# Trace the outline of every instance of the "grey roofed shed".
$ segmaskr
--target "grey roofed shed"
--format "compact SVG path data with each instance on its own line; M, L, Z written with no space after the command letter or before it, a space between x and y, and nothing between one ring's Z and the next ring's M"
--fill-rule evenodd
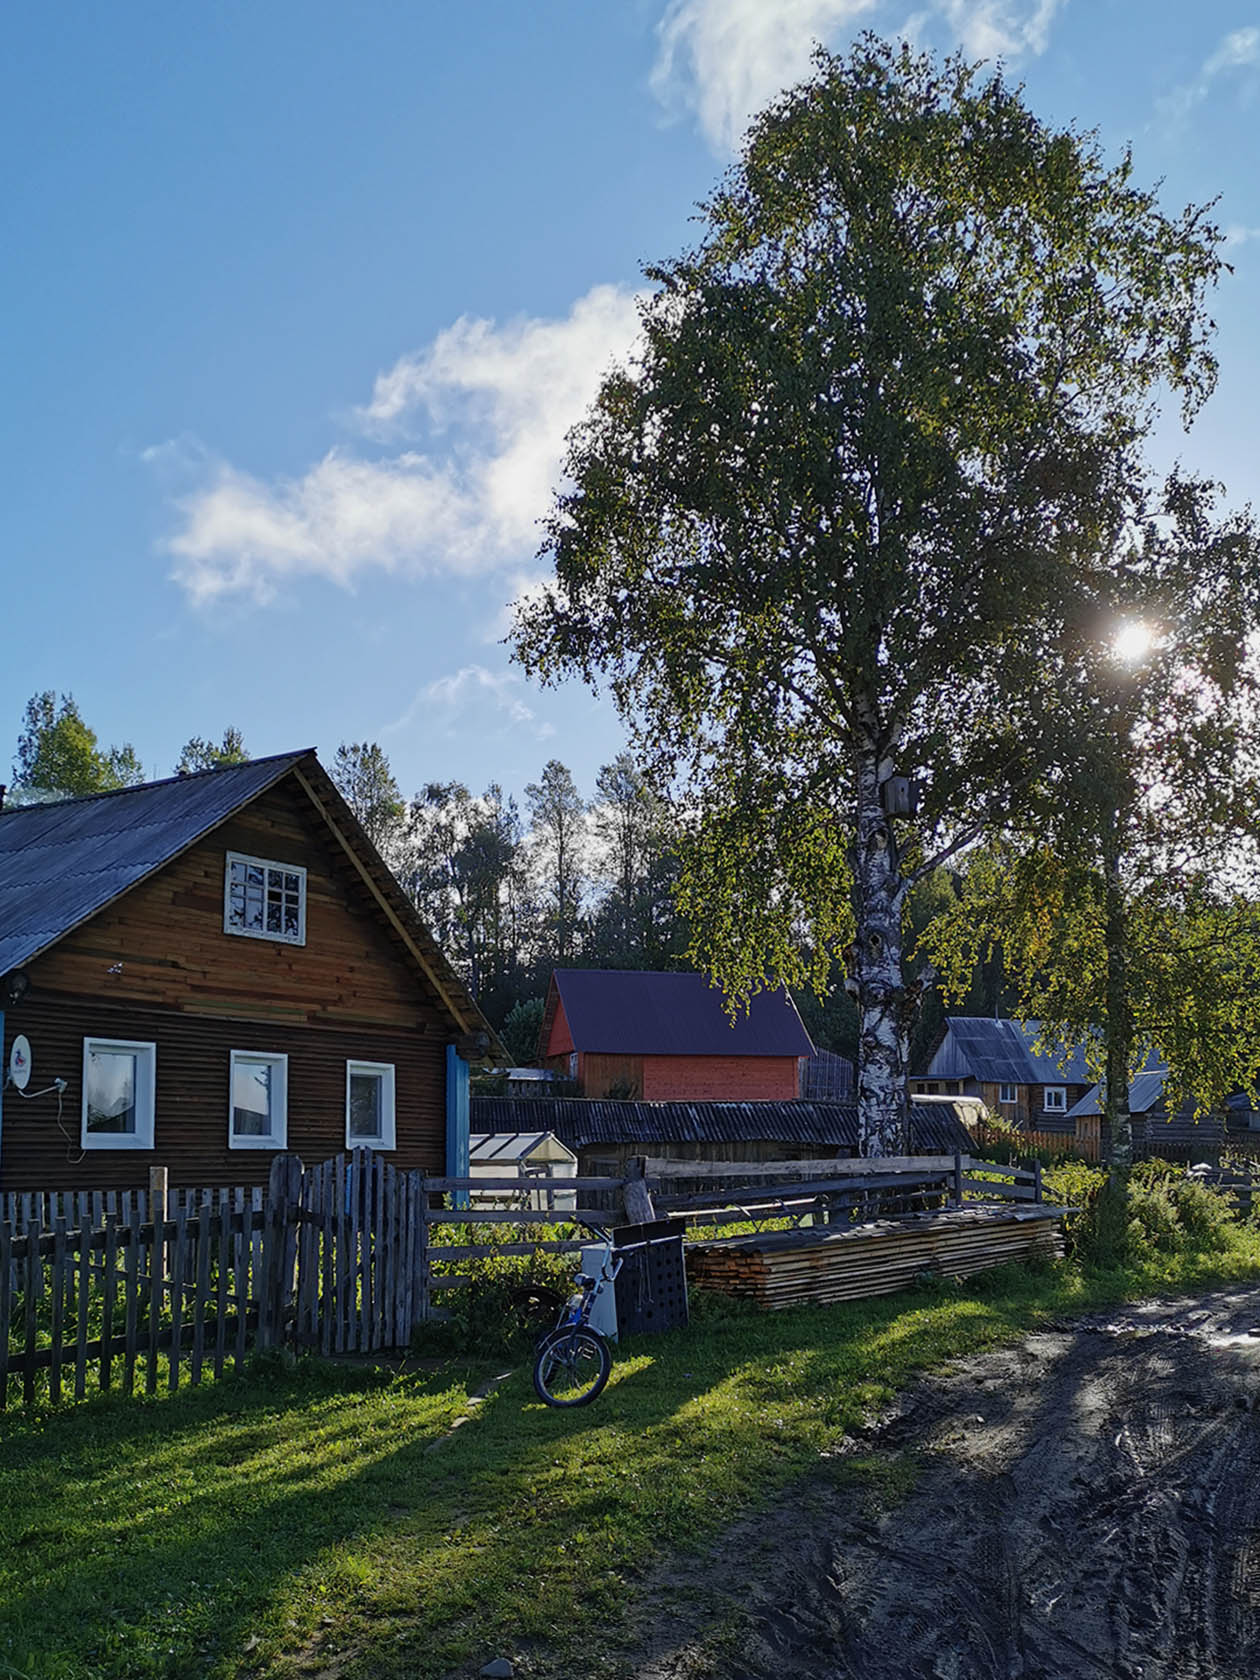
M651 1150L670 1143L705 1144L767 1140L795 1146L805 1145L857 1150L859 1137L857 1105L801 1101L711 1102L637 1102L613 1100L489 1097L471 1098L471 1123L475 1131L508 1131L545 1126L572 1149L631 1144ZM951 1104L911 1104L911 1140L913 1153L970 1152L973 1142Z
M982 1083L1017 1085L1056 1083L1089 1085L1094 1080L1085 1063L1085 1046L1071 1046L1064 1053L1034 1049L1041 1023L1032 1020L1022 1023L1011 1019L956 1016L947 1019L945 1034L922 1077L938 1079L974 1079Z
M557 969L552 976L576 1050L581 1052L689 1056L716 1055L798 1057L811 1055L814 1047L786 990L754 994L746 1011L738 1008L733 1018L727 1013L725 995L702 974L642 971Z

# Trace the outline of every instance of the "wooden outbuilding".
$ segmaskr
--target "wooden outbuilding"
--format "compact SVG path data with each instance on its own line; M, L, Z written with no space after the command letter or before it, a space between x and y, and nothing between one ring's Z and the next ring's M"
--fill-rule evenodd
M0 1101L0 1190L133 1187L145 1183L150 1165L166 1166L172 1185L264 1183L277 1150L295 1151L313 1163L355 1146L378 1149L399 1167L466 1172L468 1061L491 1043L486 1022L312 751L302 751L95 796L15 808L0 813L0 1004L4 1067L26 1060Z

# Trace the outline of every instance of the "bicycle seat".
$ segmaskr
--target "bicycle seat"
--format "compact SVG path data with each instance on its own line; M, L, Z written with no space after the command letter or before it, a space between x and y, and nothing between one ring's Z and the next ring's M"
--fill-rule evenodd
M594 1287L596 1283L596 1279L586 1274L579 1273L574 1276L575 1284L583 1288Z

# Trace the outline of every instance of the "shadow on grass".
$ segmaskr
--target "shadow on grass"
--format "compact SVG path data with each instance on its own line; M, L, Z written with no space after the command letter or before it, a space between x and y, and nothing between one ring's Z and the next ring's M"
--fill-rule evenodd
M403 1377L317 1368L144 1401L90 1405L0 1431L9 1512L0 1516L0 1567L10 1575L0 1615L0 1662L36 1680L167 1680L316 1674L336 1656L339 1675L425 1680L510 1639L549 1641L587 1616L614 1624L631 1581L671 1544L700 1551L731 1521L808 1473L823 1453L925 1366L1014 1337L1046 1316L1073 1311L1123 1291L1084 1287L1072 1273L992 1273L961 1291L943 1287L867 1302L770 1314L703 1312L687 1330L628 1343L618 1355L611 1384L593 1407L561 1413L536 1402L522 1369L448 1434L476 1382L445 1373Z

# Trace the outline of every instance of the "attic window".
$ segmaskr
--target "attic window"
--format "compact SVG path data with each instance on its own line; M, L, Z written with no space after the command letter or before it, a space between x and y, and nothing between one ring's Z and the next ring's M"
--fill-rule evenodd
M226 933L301 945L305 945L306 871L299 866L228 852L226 856L224 929Z

